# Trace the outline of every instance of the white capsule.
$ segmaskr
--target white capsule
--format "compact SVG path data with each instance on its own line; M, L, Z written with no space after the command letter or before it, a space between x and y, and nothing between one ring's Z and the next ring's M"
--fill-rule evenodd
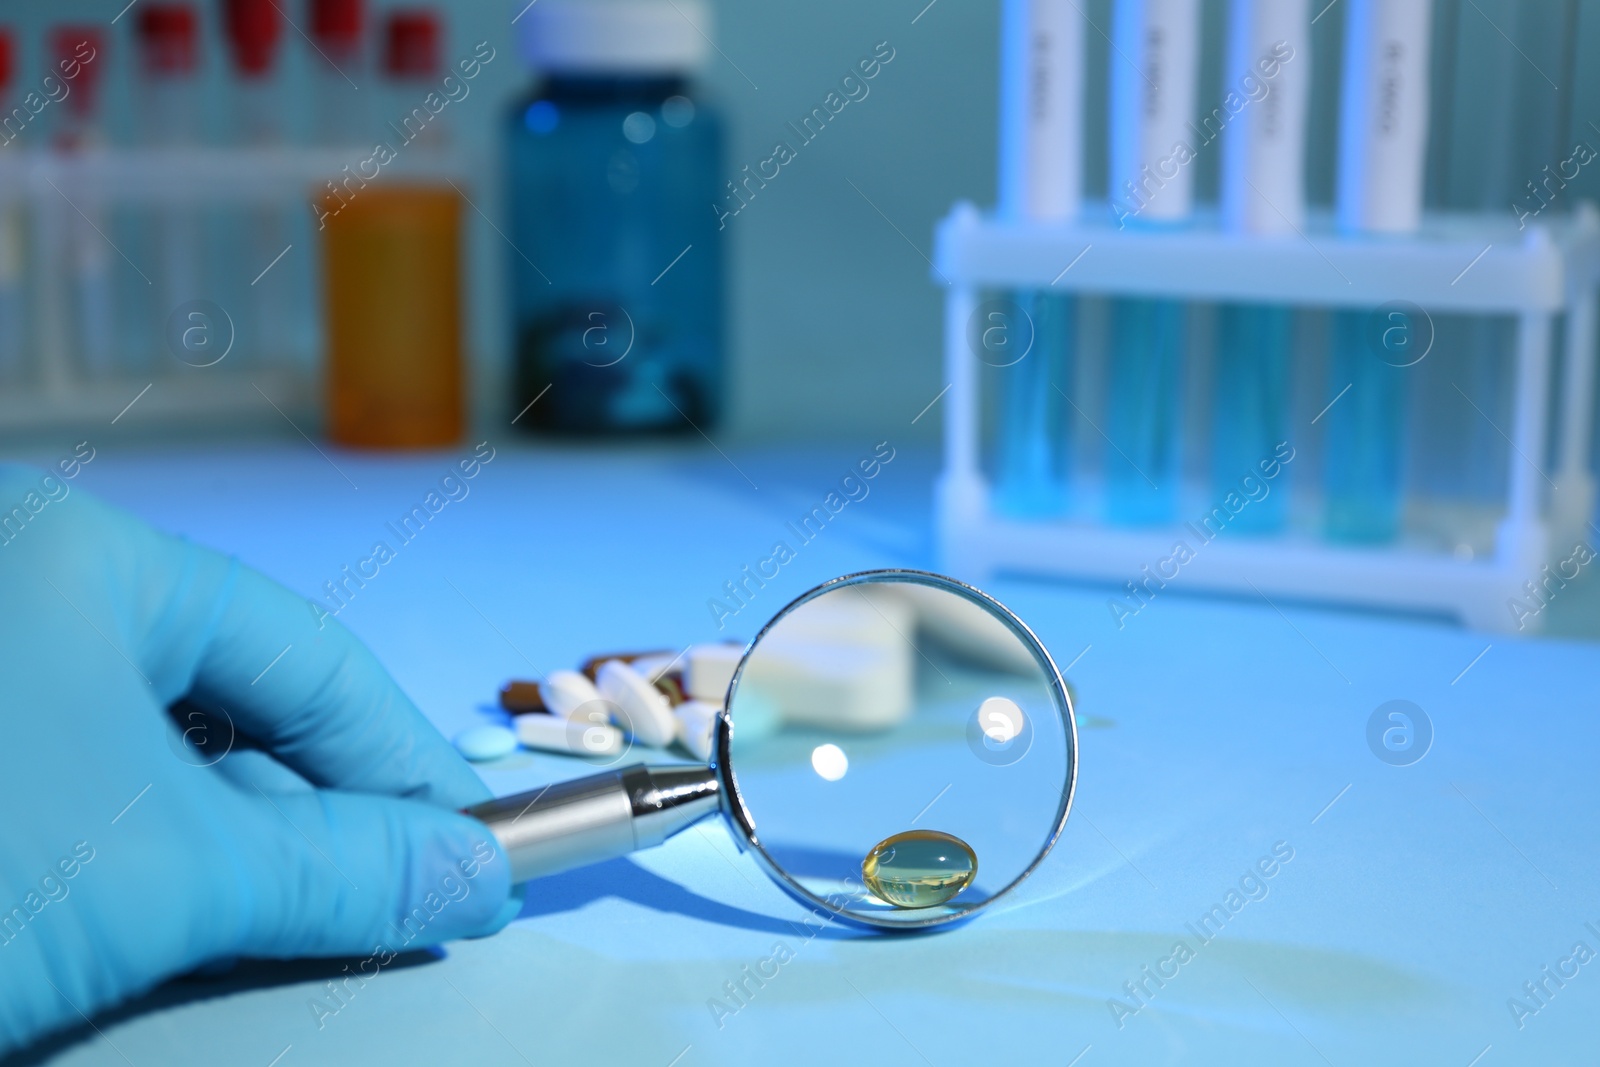
M715 735L716 718L722 709L719 705L697 700L690 700L677 705L673 710L677 727L677 738L690 753L700 760L710 760Z
M608 724L576 718L570 720L554 715L534 713L515 716L514 723L517 739L526 747L548 751L593 756L615 756L624 750L625 739L621 730Z
M642 743L656 747L664 747L674 739L676 727L668 698L638 672L621 660L607 660L597 670L597 681L600 695L618 706L624 720L621 724Z
M571 718L580 707L593 701L600 699L601 695L595 685L581 672L570 670L556 670L550 672L539 685L540 694L551 715L564 719Z
M691 647L687 655L688 667L685 676L686 691L691 698L721 706L726 699L728 687L743 655L742 646L728 644L705 644Z

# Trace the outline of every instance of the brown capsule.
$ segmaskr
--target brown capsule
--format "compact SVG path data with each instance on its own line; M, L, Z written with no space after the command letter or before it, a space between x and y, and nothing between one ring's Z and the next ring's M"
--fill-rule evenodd
M533 713L547 713L548 709L543 700L538 683L524 680L511 680L500 689L499 702L502 708L514 714Z

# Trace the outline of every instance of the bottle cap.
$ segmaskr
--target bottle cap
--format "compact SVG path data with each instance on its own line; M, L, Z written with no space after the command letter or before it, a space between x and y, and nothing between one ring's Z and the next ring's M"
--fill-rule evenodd
M147 1L139 10L137 26L144 66L147 73L158 75L182 75L194 72L198 64L197 18L193 7L185 3L151 3Z
M97 99L98 75L104 62L105 38L100 27L92 24L61 24L50 31L51 51L57 64L56 71L63 73L75 64L77 71L73 92L66 98L69 111L81 117L92 113Z
M395 78L430 78L440 71L440 23L437 14L430 8L395 10L389 15L385 29L383 67L386 74Z
M538 0L517 22L520 49L527 63L551 72L609 74L670 74L688 71L703 62L710 47L711 12L704 0Z
M362 0L311 0L311 35L318 45L334 48L343 51L352 50L359 45L364 25L364 16Z
M258 76L265 75L272 68L281 34L282 24L279 12L272 0L226 0L224 7L225 32L231 48L234 62L239 71L247 75Z

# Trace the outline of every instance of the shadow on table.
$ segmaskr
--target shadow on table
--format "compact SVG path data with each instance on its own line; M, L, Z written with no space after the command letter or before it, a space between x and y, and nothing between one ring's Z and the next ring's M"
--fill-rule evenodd
M549 876L530 884L519 919L572 912L598 899L616 897L662 913L681 915L736 928L830 940L847 940L874 935L830 922L801 927L799 923L765 915L703 897L624 858ZM1 1067L37 1067L78 1046L97 1040L99 1033L129 1019L181 1005L223 998L242 992L300 983L336 982L347 976L346 968L362 962L360 957L285 961L246 960L218 975L198 974L170 981L140 998L97 1014L93 1025L87 1023L49 1036L2 1062ZM409 969L442 959L447 949L435 947L398 954L383 970ZM826 852L789 857L796 865L835 865L839 858Z
M173 1007L228 997L238 993L301 983L320 983L347 978L346 967L354 969L365 957L281 961L273 960L245 960L219 974L198 973L169 981L141 997L95 1014L95 1021L49 1035L29 1047L0 1060L0 1067L37 1067L78 1046L101 1040L101 1032L128 1020ZM397 954L383 969L387 972L429 964L445 956L444 948L428 948Z
M518 918L540 917L573 911L602 898L612 897L663 913L680 915L735 928L793 936L799 928L798 922L761 914L707 898L653 873L626 858L621 858L543 878L528 886L526 900ZM862 936L862 932L829 923L815 935L820 938L846 940Z

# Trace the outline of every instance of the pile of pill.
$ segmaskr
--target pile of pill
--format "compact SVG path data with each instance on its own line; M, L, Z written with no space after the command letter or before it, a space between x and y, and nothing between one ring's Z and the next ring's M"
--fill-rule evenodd
M576 670L552 670L540 681L513 680L500 689L500 706L512 715L512 727L480 726L466 730L455 739L456 748L470 761L497 759L521 746L539 750L602 757L619 755L629 742L661 749L676 743L698 760L710 759L717 716L723 709L728 687L742 655L742 647L731 644L702 644L677 652L618 653L591 657Z
M737 711L741 739L755 740L784 727L857 733L879 732L897 727L913 713L918 664L935 648L970 668L1048 682L1028 645L998 616L969 599L938 588L902 583L846 587L799 603L768 625L744 666ZM724 709L728 688L745 654L740 644L707 643L676 652L615 653L590 657L575 670L555 670L539 681L511 681L500 691L500 705L513 716L513 727L476 727L457 738L458 747L470 760L494 759L521 744L530 748L603 757L617 756L630 742L660 749L676 744L700 761L710 759L718 716ZM1020 730L1021 710L1012 715L984 714L985 738L1005 744ZM1010 731L1000 738L999 717L1011 720Z

